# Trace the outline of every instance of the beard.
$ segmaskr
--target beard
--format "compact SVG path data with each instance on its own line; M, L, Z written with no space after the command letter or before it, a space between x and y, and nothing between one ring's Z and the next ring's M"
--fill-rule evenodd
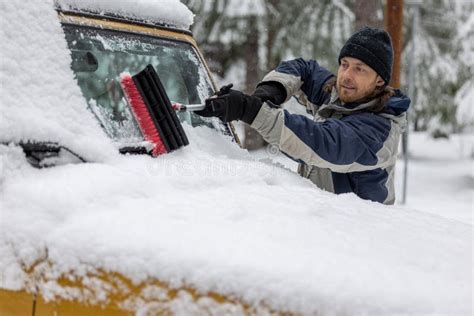
M347 80L337 80L336 87L340 100L344 103L352 103L366 99L370 95L372 95L376 88L375 82L371 83L366 86L362 87L351 81Z

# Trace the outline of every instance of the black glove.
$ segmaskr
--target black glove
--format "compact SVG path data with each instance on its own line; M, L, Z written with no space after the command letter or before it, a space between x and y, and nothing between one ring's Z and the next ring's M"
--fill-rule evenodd
M236 120L241 120L248 124L252 123L259 111L262 105L262 102L259 98L247 95L239 91L231 89L232 84L220 88L222 89L213 96L206 100L206 106L204 110L194 112L197 114L206 117L218 117L225 123Z
M260 98L264 102L269 101L275 105L279 105L283 103L286 99L286 91L284 87L281 83L274 81L264 82L258 85L253 94L253 96Z

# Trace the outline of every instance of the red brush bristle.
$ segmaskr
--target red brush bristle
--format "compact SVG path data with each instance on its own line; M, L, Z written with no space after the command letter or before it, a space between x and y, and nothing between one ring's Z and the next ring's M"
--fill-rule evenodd
M120 82L123 90L134 115L137 121L141 131L145 139L154 145L152 152L153 157L162 154L167 153L166 148L156 127L144 101L137 88L132 78L129 74L122 74Z

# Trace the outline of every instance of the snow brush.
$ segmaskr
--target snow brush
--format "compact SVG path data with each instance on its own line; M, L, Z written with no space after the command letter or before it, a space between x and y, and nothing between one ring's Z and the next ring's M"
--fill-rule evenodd
M153 146L151 152L152 156L156 156L170 152L189 144L188 139L164 88L153 66L148 64L145 69L133 76L128 73L122 73L120 77L120 83L125 95L127 101L146 141L150 142Z

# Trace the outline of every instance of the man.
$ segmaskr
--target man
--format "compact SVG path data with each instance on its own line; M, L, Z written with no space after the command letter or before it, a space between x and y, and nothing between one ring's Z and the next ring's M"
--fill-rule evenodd
M362 198L386 204L393 204L395 200L394 185L394 169L400 136L406 123L406 112L411 101L399 91L388 86L391 76L393 53L392 43L388 33L379 29L365 27L348 38L339 55L339 67L336 77L314 60L307 61L300 59L283 62L274 70L267 74L259 84L253 96L249 96L225 86L216 96L206 100L206 108L197 114L204 116L217 116L225 122L240 120L250 125L259 132L269 144L277 145L283 153L300 163L298 172L321 188L338 194L352 192ZM314 121L302 115L291 114L279 106L294 95L314 116Z

